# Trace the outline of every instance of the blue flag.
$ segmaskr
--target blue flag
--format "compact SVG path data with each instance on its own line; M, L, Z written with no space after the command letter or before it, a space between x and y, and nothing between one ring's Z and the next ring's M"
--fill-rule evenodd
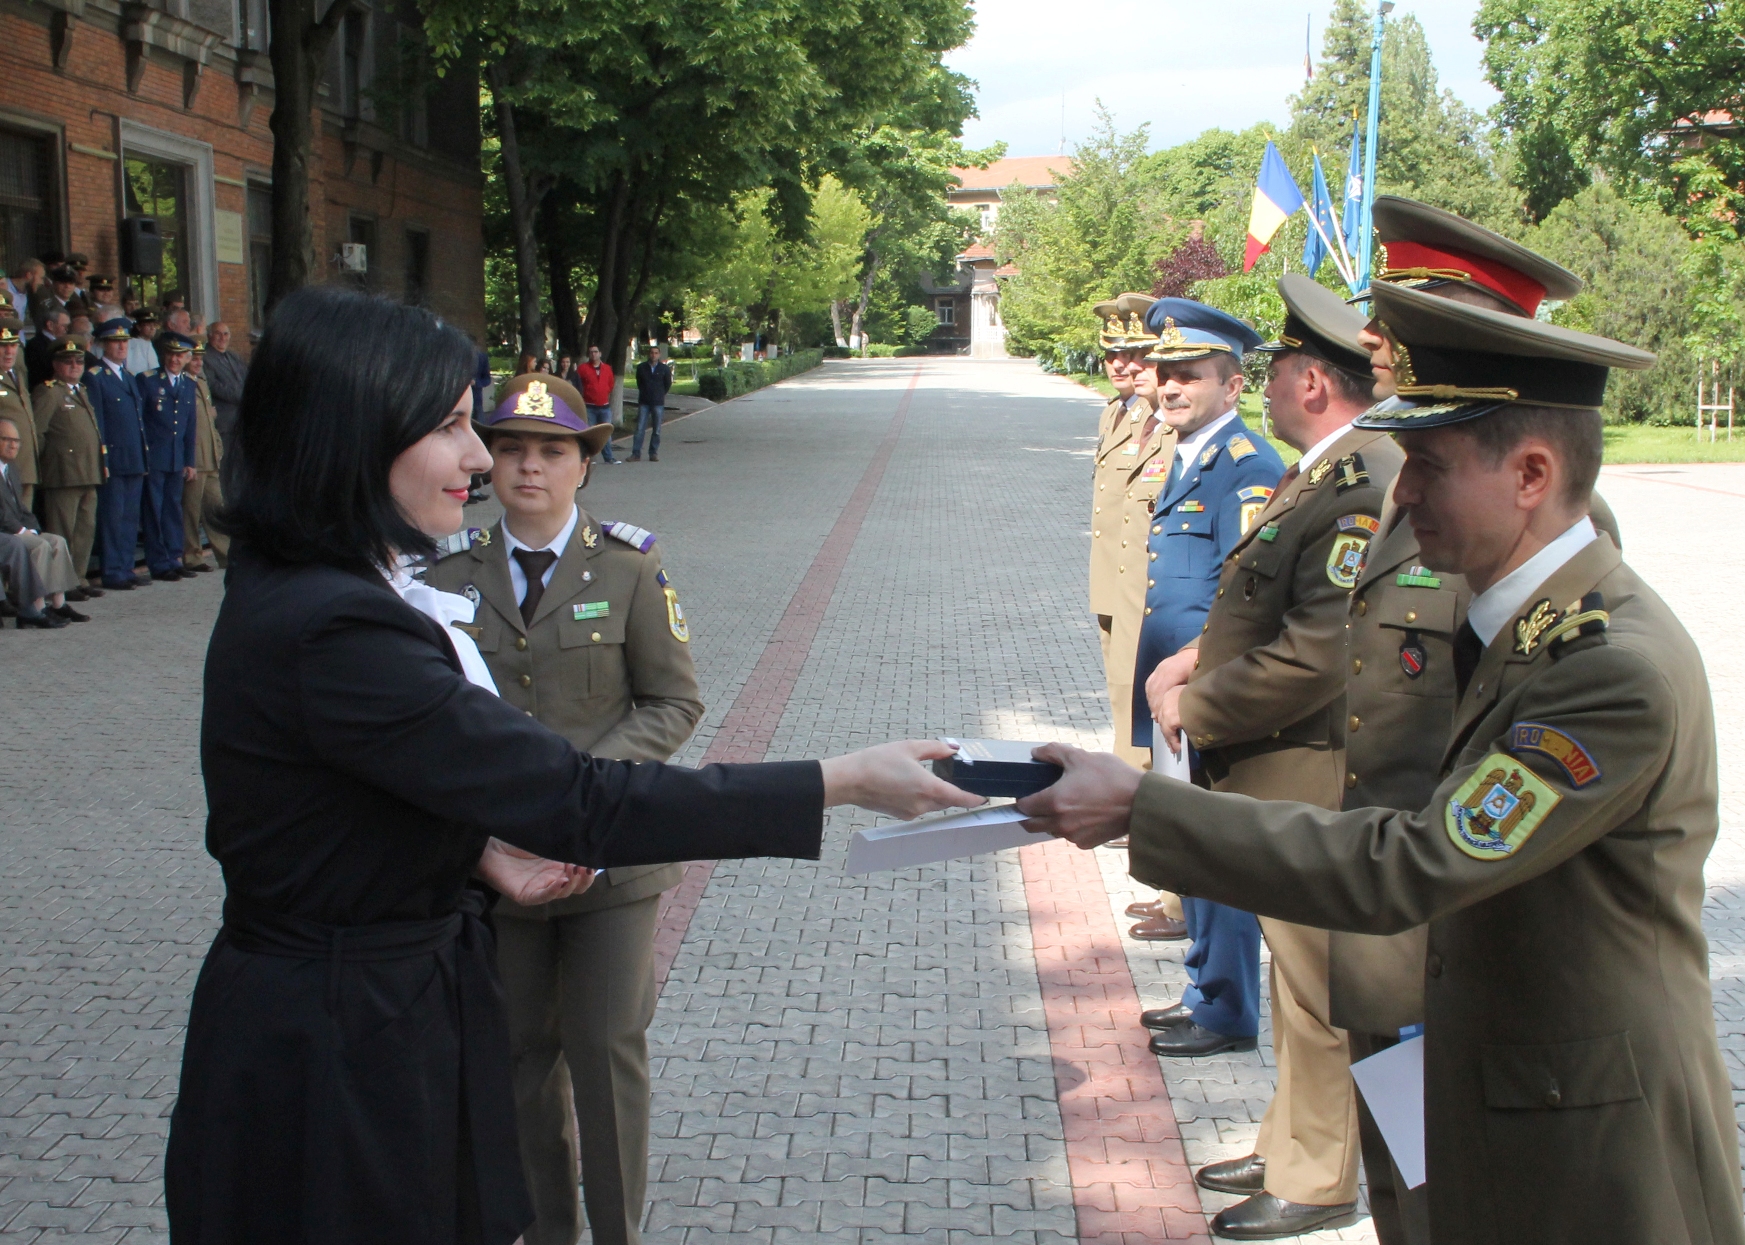
M1342 211L1345 248L1349 255L1356 256L1361 248L1363 180L1361 151L1357 123L1354 116L1353 131Z
M1319 152L1314 154L1313 186L1309 202L1310 221L1302 259L1308 276L1314 277L1331 252L1331 241L1339 231L1339 223L1326 181Z

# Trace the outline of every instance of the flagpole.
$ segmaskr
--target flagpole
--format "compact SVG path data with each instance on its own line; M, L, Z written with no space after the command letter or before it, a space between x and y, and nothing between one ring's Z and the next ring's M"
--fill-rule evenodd
M1334 212L1334 239L1329 242L1325 230L1321 229L1323 241L1328 243L1331 252L1344 260L1343 264L1335 262L1340 270L1341 276L1346 282L1348 287L1352 285L1354 272L1350 255L1345 245L1343 223L1336 212ZM1329 196L1328 202L1329 212L1334 210ZM1314 156L1319 160L1319 154L1317 149ZM1318 221L1316 228L1320 229Z
M1365 285L1370 282L1373 260L1373 201L1375 196L1383 38L1385 17L1394 7L1392 0L1381 0L1377 9L1373 29L1363 192L1359 249L1358 276Z
M1343 252L1342 244L1335 251L1333 242L1329 239L1327 231L1323 226L1316 213L1310 211L1309 218L1329 250L1329 258L1333 259L1343 279L1350 285L1352 276L1347 262L1341 262L1340 256Z

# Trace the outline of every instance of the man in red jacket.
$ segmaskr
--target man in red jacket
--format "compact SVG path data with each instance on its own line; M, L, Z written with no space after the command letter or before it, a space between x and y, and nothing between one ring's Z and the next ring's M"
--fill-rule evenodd
M588 349L588 360L576 369L576 378L586 407L589 426L615 422L611 402L616 377L613 369L603 362L600 347L591 345ZM620 461L614 457L609 439L601 452L601 461L616 464Z

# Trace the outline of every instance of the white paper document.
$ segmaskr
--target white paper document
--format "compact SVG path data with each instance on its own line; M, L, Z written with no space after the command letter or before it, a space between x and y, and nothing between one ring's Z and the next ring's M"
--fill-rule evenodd
M1152 772L1185 781L1191 781L1191 770L1189 752L1183 740L1183 747L1179 754L1171 752L1167 745L1160 743L1154 745L1152 749L1153 758ZM1154 733L1161 735L1163 728L1154 726Z
M1352 1075L1408 1188L1416 1188L1426 1181L1424 1094L1423 1037L1412 1037L1350 1066Z
M1022 825L1023 816L1013 804L1003 804L966 813L933 816L856 832L851 839L845 872L852 875L894 870L916 865L966 857L1051 840L1049 835L1027 832Z

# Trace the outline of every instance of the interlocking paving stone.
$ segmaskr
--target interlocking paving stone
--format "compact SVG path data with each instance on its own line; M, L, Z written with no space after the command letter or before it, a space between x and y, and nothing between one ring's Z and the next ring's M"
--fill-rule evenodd
M857 1245L890 1237L958 1245L1012 1236L1025 1245L1061 1245L1100 1225L1080 1214L1157 1215L1185 1235L1204 1225L1157 1190L1099 1179L1075 1202L1026 879L1054 847L855 878L840 875L848 832L874 817L834 815L822 862L723 862L699 897L651 1030L657 1079L648 1233L652 1245ZM0 770L0 1240L165 1241L159 1170L192 978L217 923L218 873L200 845L204 809L196 753L201 660L222 585L214 574L93 602L94 622L58 632L0 634L13 763ZM894 737L954 734L1107 742L1097 637L1082 607L1088 536L1083 519L1097 399L1028 365L930 359L782 709L754 714L772 759L816 756ZM710 747L871 462L918 365L905 360L838 363L668 426L662 463L600 468L582 500L599 516L654 529L689 613L708 716L679 759L695 764ZM1724 833L1708 870L1716 1011L1739 1096L1745 1095L1745 847L1742 842L1745 662L1732 638L1745 592L1690 533L1745 522L1745 467L1607 468L1600 487L1621 516L1629 559L1669 599L1703 647L1719 707ZM1245 1152L1273 1088L1269 1047L1254 1054L1161 1066L1188 1162ZM1124 942L1127 973L1141 1005L1164 1003L1179 989L1181 946ZM1159 1164L1152 1137L1103 1135L1104 1177ZM1121 853L1102 849L1083 862L1100 870L1112 921L1135 893ZM1085 1020L1131 1034L1121 1061L1144 1049L1137 1023L1108 1006ZM1367 1221L1322 1239L1372 1240Z

